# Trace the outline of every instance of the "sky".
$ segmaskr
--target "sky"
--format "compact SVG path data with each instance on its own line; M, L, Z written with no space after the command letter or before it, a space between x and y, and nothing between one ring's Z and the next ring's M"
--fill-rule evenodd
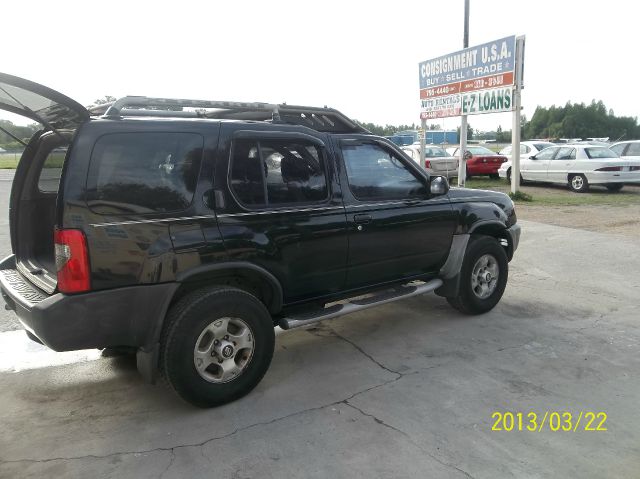
M69 1L45 2L25 0L3 3L1 71L44 84L86 105L105 95L115 96L136 95L234 101L256 101L333 107L358 120L380 124L419 124L419 63L462 49L464 0L380 1L241 1ZM604 3L561 0L470 0L470 46L513 35L526 35L523 112L530 119L537 105L545 106L601 100L618 115L639 116L640 95L632 93L639 69L635 51L640 4L627 0L610 0ZM511 129L511 113L469 116L471 126L478 130ZM458 127L459 117L436 122L447 130ZM22 124L29 122L0 111L0 117Z

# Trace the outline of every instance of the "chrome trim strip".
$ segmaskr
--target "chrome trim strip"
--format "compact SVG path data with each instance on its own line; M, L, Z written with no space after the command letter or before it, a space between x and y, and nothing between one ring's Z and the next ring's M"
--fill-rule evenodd
M342 206L332 206L330 207L302 208L298 209L276 210L253 211L240 213L222 214L216 215L220 218L237 217L258 215L262 215L284 213L292 213L311 212L320 211L341 210L345 208Z
M297 213L321 211L340 210L345 208L341 206L331 206L333 207L310 208L278 210L253 211L240 213L218 214L217 218L225 218L249 216L260 215L267 215L283 213ZM202 215L200 216L182 217L158 219L136 220L91 224L89 225L93 227L119 226L124 225L141 224L165 222L184 221L203 219L214 219L217 215Z
M184 217L171 218L157 219L139 220L135 220L115 222L100 223L94 224L90 224L90 226L95 227L119 226L123 225L142 224L154 223L174 221L185 221L197 219L208 219L215 218L215 215L204 215L200 216Z

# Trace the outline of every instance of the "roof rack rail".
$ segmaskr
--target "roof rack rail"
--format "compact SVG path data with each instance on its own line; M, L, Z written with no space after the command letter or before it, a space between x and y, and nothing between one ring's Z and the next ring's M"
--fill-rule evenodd
M103 116L107 118L118 118L126 116L144 116L186 118L204 118L245 120L302 125L322 132L343 133L371 133L337 110L326 107L291 106L286 104L275 104L256 102L244 102L153 98L141 96L128 96L119 99L109 105ZM97 107L95 113L101 112Z

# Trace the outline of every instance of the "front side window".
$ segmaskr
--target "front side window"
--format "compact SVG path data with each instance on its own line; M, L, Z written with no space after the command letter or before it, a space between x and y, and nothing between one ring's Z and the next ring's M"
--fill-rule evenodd
M626 156L640 156L640 143L630 143L628 149L626 153ZM617 150L616 153L618 153Z
M309 141L288 139L239 139L234 141L230 179L231 187L239 201L247 206L262 207L269 205L281 205L301 203L311 203L324 201L329 197L322 150Z
M413 172L408 169L398 157L377 145L368 143L351 145L343 145L342 150L350 189L358 200L364 201L371 200L402 199L426 196L426 189L424 184Z
M621 156L624 150L627 145L626 143L622 143L622 144L615 145L609 148L613 151L620 156Z
M567 147L563 147L559 148L558 153L554 159L557 160L571 160L576 158L576 155L575 148Z
M535 157L538 160L548 160L552 158L556 153L558 150L557 146L552 148L547 148L537 154Z
M87 200L91 209L101 214L169 212L185 210L192 202L199 173L203 149L203 136L191 133L146 133L129 133L107 134L98 139L93 149L87 182Z

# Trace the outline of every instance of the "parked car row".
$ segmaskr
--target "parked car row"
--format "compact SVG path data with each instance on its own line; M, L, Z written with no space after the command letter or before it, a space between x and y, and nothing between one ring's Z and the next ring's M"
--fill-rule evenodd
M586 144L568 144L560 146L551 144L545 148L539 149L544 143L535 145L531 142L523 142L520 152L520 175L521 183L527 181L536 181L563 184L568 184L571 190L577 192L587 192L591 184L604 186L610 191L620 191L626 183L640 184L640 156L620 156L618 152L625 153L638 153L639 142L626 142L608 147ZM512 161L510 160L501 165L499 172L500 177L511 180ZM526 148L538 150L534 155L527 155Z

